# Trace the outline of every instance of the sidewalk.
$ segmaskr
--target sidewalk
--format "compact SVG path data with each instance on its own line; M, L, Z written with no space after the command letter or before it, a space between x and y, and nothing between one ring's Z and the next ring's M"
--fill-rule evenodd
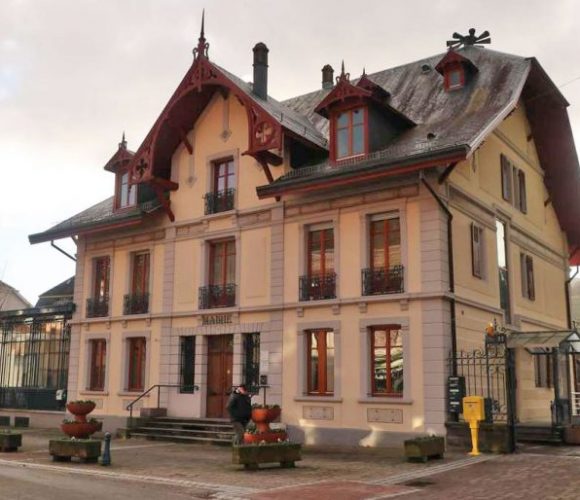
M576 498L580 483L575 479L580 462L580 449L561 448L527 447L522 454L507 456L484 455L473 459L462 452L447 452L445 459L431 461L426 464L407 462L391 450L371 449L305 449L302 461L293 469L281 469L275 466L249 472L231 463L231 450L227 447L170 443L134 439L112 441L112 465L108 467L92 464L63 463L53 464L47 450L49 439L62 436L59 431L24 430L22 452L0 454L0 468L25 467L46 474L63 474L92 481L97 477L103 480L153 484L190 491L191 498L297 500L321 500L328 498L344 500L375 499L405 495L409 498L447 498L450 494L455 497L488 498L492 490L496 498L504 498L504 490L512 488L508 498ZM535 485L535 493L544 486L564 496L530 496L522 486L526 481Z

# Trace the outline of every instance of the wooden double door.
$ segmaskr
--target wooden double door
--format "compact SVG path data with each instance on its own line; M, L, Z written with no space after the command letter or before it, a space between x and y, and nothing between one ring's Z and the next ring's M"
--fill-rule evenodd
M233 335L210 335L208 339L207 380L207 418L224 418L228 417L226 408L233 382Z

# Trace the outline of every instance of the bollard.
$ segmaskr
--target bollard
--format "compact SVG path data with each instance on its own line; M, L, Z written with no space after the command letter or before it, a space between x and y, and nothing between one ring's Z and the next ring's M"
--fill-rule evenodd
M100 461L100 465L105 466L107 466L111 464L110 448L111 439L111 435L108 431L106 434L105 432L105 443L103 455L101 457Z

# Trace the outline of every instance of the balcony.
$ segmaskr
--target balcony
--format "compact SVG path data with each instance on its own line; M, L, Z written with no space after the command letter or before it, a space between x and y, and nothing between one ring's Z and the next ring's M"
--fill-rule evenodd
M88 298L86 306L86 317L88 318L105 317L109 315L109 296L94 298Z
M372 269L368 268L362 270L362 295L366 296L373 295L380 295L398 293L404 292L404 268L400 265L389 268L376 268Z
M328 273L324 275L307 275L299 277L299 300L302 301L323 300L336 298L336 273Z
M149 293L143 294L126 294L124 297L124 310L123 308L124 315L139 314L144 314L148 313L149 299Z
M228 211L234 209L234 205L235 189L227 189L222 191L206 193L204 197L205 201L205 215L213 214Z
M199 288L199 309L207 309L229 307L234 307L236 300L236 285L231 283L224 285L210 285Z

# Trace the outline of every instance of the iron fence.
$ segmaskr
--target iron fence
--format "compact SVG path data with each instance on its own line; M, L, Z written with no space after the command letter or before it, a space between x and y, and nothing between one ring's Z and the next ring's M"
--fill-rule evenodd
M206 309L228 307L234 307L236 298L236 285L231 283L223 285L208 285L199 288L199 297L198 301L199 309Z
M66 389L67 383L70 337L70 327L64 317L30 318L19 320L0 322L0 407L31 409L58 409L59 405L55 398L57 389Z
M235 193L235 189L225 189L225 190L214 192L209 192L204 195L205 205L205 215L213 214L226 211L233 210L234 206Z
M336 273L328 273L323 275L307 275L299 277L299 301L323 300L336 298Z
M404 290L404 284L403 277L404 269L402 265L398 265L390 268L368 268L362 270L362 291L364 296L373 295L379 295L395 293L402 293Z
M100 297L98 298L87 298L86 315L87 318L106 317L109 313L109 297Z
M124 295L124 315L140 314L144 314L148 313L149 307L149 296L148 292L143 294L128 294Z

